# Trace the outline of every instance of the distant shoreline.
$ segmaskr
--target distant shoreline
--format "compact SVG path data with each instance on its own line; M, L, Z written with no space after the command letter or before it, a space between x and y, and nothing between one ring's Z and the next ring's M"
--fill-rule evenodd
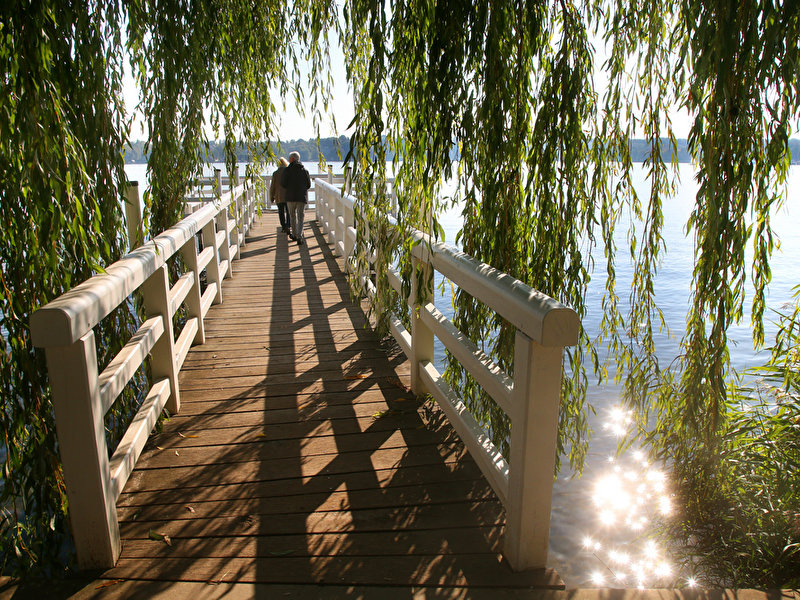
M345 157L350 147L350 139L345 136L320 138L317 145L317 138L291 140L279 143L271 142L273 153L278 156L287 154L291 151L298 151L303 161L317 161L320 153L328 161L339 162ZM135 141L126 146L125 159L126 164L142 164L147 162L147 157L144 151L145 141ZM642 163L650 153L649 141L642 139L634 139L629 142L631 158L636 163ZM208 158L210 162L225 162L224 142L210 142ZM692 163L686 138L676 139L678 163ZM791 165L800 165L800 139L790 139ZM246 147L240 145L237 154L237 162L249 162L250 154ZM662 157L666 162L671 159L670 145L666 139L662 138ZM455 147L451 153L451 158L457 160L459 156ZM393 160L393 155L387 153L387 160Z

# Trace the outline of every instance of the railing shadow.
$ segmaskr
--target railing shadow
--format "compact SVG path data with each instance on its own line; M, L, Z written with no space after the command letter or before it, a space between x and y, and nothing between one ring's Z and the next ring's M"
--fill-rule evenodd
M247 326L225 346L225 353L196 348L183 376L184 409L168 423L167 432L152 437L145 453L147 459L130 480L134 489L147 489L131 504L134 495L122 495L119 512L124 536L123 562L146 556L146 570L137 577L224 583L243 581L334 586L390 586L413 597L413 586L429 588L427 596L451 596L450 586L522 585L523 580L499 562L498 550L504 515L500 503L436 407L418 402L401 381L409 373L404 356L396 346L380 346L359 308L350 302L347 281L313 220L308 246L296 246L281 234L249 238L237 275L226 283L225 310ZM194 468L173 466L195 454L202 458ZM253 262L274 252L271 272ZM216 315L208 317L208 333L224 327ZM196 384L193 371L204 370L212 383ZM256 299L263 301L263 316L253 317ZM269 276L272 290L265 291L256 284ZM171 546L157 538L169 534Z

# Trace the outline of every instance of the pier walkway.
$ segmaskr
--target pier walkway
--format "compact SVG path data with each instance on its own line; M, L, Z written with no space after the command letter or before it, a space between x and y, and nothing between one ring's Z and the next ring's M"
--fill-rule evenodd
M249 232L232 277L223 282L224 302L211 307L205 319L205 343L191 348L180 372L181 409L151 436L116 504L123 549L116 565L99 576L111 585L118 580L183 581L211 584L258 583L279 593L309 584L308 596L345 597L360 589L388 588L384 597L407 597L410 589L428 588L434 596L456 597L458 588L555 588L562 584L552 569L515 573L500 555L505 509L435 402L418 400L409 390L409 365L399 346L378 341L360 306L350 300L348 282L310 210L306 227L308 245L298 246L281 233L275 213L267 212Z

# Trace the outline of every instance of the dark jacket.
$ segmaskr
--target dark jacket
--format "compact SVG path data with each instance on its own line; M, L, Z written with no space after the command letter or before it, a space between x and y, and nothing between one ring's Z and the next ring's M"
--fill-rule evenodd
M283 172L288 168L280 165L277 170L273 173L270 186L270 198L273 203L277 204L286 202L285 197L285 189L281 181Z
M286 202L300 202L307 203L308 199L307 192L311 185L310 176L308 172L299 160L289 164L283 172L281 177L281 181L285 189L285 198Z

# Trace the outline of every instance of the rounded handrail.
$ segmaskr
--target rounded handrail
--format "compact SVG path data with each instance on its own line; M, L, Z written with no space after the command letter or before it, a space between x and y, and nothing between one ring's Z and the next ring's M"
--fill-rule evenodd
M218 203L203 207L164 232L128 254L105 270L80 284L36 311L31 318L32 342L37 347L67 346L75 342L107 316L183 246L189 239L195 235L223 209L227 208L235 194L240 194L244 188L242 184L233 192L225 192Z

